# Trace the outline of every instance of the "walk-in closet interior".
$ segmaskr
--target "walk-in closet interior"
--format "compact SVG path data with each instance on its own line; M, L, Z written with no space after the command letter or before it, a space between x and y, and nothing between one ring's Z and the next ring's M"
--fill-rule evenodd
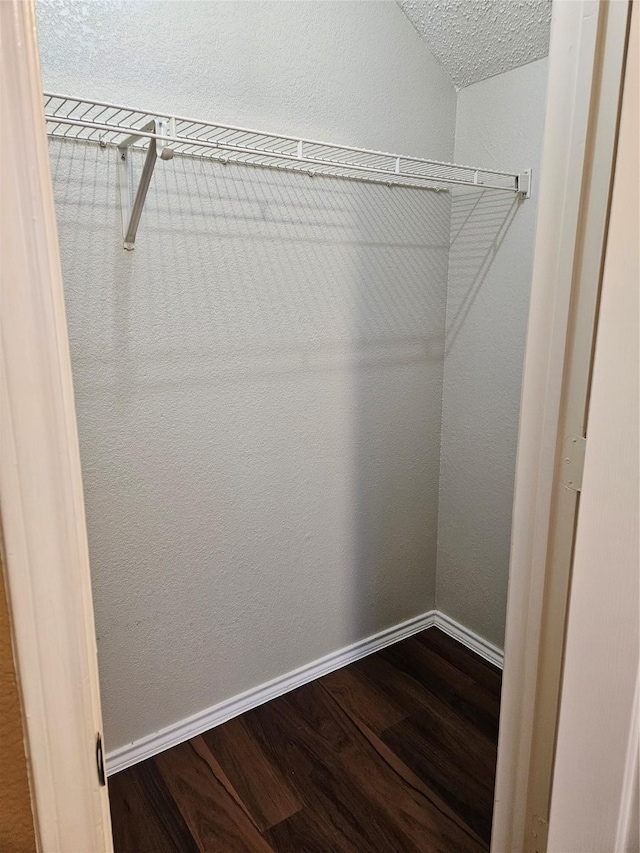
M487 849L490 825L520 396L535 230L551 9L549 0L412 0L373 2L158 0L37 0L38 31L83 471L115 850L447 851Z

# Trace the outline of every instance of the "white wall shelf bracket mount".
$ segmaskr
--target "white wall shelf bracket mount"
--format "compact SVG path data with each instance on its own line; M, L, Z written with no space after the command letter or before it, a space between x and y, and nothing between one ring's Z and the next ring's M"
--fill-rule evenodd
M522 199L527 199L531 197L532 181L532 169L527 169L517 175L516 181L517 183L517 191Z
M123 247L130 251L134 249L137 230L156 162L157 159L168 160L172 159L174 153L169 143L171 136L175 135L172 119L164 119L158 118L151 121L140 129L146 133L152 133L156 135L150 139L141 176L134 196L131 186L131 176L130 149L133 144L140 141L143 137L137 134L130 135L117 146L118 178L122 219L123 237Z

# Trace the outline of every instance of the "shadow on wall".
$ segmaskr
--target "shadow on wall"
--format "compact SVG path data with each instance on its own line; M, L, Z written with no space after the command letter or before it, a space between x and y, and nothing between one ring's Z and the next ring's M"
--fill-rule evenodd
M111 699L104 712L115 719L129 712L118 692L142 676L161 702L169 678L162 657L176 660L176 642L184 646L183 678L209 679L222 699L433 607L444 334L451 201L449 194L362 184L176 158L157 167L140 224L135 252L123 251L114 151L56 141L51 148L81 444L103 690ZM206 648L208 661L198 669L185 662L202 657Z
M456 190L452 195L451 222L451 236L449 262L445 354L450 352L480 290L523 200L510 193L492 190L474 191Z
M115 166L108 152L77 144L52 143L58 217L64 259L72 259L66 277L74 295L68 307L71 321L95 314L96 296L112 317L90 336L84 322L75 330L86 339L78 356L127 367L127 384L105 370L100 379L126 403L145 357L155 365L166 358L177 371L177 381L200 381L202 364L194 356L216 356L208 366L228 378L305 370L314 363L294 356L333 350L352 362L353 346L408 345L408 352L385 349L373 363L437 360L442 356L442 330L438 313L445 307L442 276L446 274L449 201L443 195L211 164L179 158L157 170L149 193L134 254L122 250ZM267 355L287 351L287 360L271 366ZM256 355L257 363L238 360L240 354ZM164 385L172 379L163 372L158 380ZM149 375L139 377L148 386Z
M530 284L530 256L532 240L531 201L524 206L512 195L497 191L457 192L452 200L445 365L439 503L437 575L437 603L448 615L499 644L504 617L509 556L510 526L521 375Z
M404 263L390 265L384 278L377 280L372 273L369 253L360 255L358 271L358 336L366 334L364 320L373 310L387 322L400 312L408 324L418 323L425 335L425 358L416 370L373 372L363 367L354 377L356 485L355 508L357 523L352 604L355 621L364 636L434 608L435 596L440 438L442 406L446 296L451 200L448 192L394 189L384 192L375 210L395 236ZM359 209L359 226L366 230L369 211L367 207ZM420 251L406 251L409 236ZM396 204L404 212L395 223L393 214Z

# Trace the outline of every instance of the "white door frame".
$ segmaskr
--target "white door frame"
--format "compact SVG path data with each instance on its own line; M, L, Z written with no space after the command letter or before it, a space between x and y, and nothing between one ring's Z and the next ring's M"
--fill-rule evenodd
M514 505L502 699L491 853L544 853L546 846L566 620L579 493L564 483L565 443L570 436L584 437L595 328L610 200L629 10L627 0L556 0L553 6L548 91L530 311L523 384Z
M640 284L640 190L638 158L640 147L640 5L635 3L628 49L613 192L602 287L590 401L583 487L576 536L570 607L567 624L558 733L553 779L548 851L569 851L627 853L639 850L638 821L638 740L640 637Z
M83 496L56 224L44 121L33 0L1 0L0 7L2 101L2 176L0 195L3 284L0 329L2 337L2 458L0 484L3 559L19 681L22 693L35 822L40 849L49 853L112 851L107 791L98 781L94 751L95 737L102 729ZM590 366L584 364L584 346L591 343L598 292L587 272L597 267L605 224L613 146L611 110L616 111L623 54L622 35L628 0L556 0L553 9L553 35L537 236L522 404L515 498L503 697L492 852L517 853L533 842L532 814L546 815L553 750L535 749L536 738L553 735L561 654L551 640L562 636L577 497L560 486L561 437L580 428Z
M0 0L0 115L1 121L0 242L2 262L2 310L0 314L2 435L0 465L1 543L16 669L23 704L26 750L38 850L49 853L110 853L112 846L107 789L98 779L95 742L102 729L96 648L82 484L61 271L45 123L33 1Z

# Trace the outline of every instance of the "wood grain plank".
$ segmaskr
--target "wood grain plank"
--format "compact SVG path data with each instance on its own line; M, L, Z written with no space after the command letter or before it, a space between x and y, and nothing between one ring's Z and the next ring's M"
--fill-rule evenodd
M239 717L205 733L202 737L224 775L218 777L225 786L230 785L235 799L241 802L255 824L261 832L288 818L302 808L302 803L293 792L282 773L267 757L264 751Z
M412 666L401 658L397 660L390 660L379 655L373 655L354 664L362 675L371 681L381 693L391 696L408 714L418 714L423 707L435 707L434 703L440 703L442 715L454 721L466 720L473 730L480 732L487 742L493 744L497 743L497 730L499 715L499 707L489 710L487 706L495 700L484 691L478 701L477 691L483 689L474 682L453 687L435 675L431 677L427 674L417 678Z
M189 741L157 755L154 759L194 838L202 853L268 853L272 850L247 815L234 800L215 776L210 766Z
M350 666L338 670L320 679L318 683L328 691L340 704L349 715L358 719L377 735L406 717L406 711L390 697L384 694L376 688L374 684L365 678L354 668Z
M198 853L198 848L172 797L152 761L147 761L112 776L109 780L109 792L115 853L174 853L178 850L185 853Z
M452 849L481 850L480 845L452 815L450 810L439 810L437 806L438 798L425 796L426 786L419 789L407 783L407 775L391 771L394 765L389 763L387 750L382 750L383 754L371 749L376 737L371 731L371 738L364 738L358 727L354 725L318 683L312 683L286 698L308 727L305 733L308 740L315 739L328 756L335 756L336 764L357 786L375 806L418 850L448 851Z
M499 709L499 700L469 676L459 670L414 637L381 651L380 657L390 663L395 669L411 678L423 688L423 695L436 696L455 713L467 719L492 742L497 740Z
M276 853L364 853L368 849L363 846L356 847L339 833L335 832L313 808L307 808L297 813L290 818L273 827L264 834L266 838Z
M478 781L478 774L468 772L475 760L473 744L469 744L466 754L458 752L447 740L447 730L429 725L427 731L422 717L410 717L385 732L381 737L385 744L417 775L429 786L433 788L479 837L488 843L490 838L493 798L493 779Z
M395 666L411 674L420 684L432 691L435 678L438 684L445 684L452 690L460 691L474 684L473 677L453 666L436 652L423 643L416 635L401 642L383 649L380 653L380 657L390 662Z
M500 669L482 658L470 649L435 627L416 635L417 640L434 651L444 659L477 682L499 699L501 691L502 675Z
M333 839L331 850L370 851L377 849L388 850L415 851L415 847L410 841L386 815L382 813L354 781L343 763L336 757L336 752L318 732L311 731L289 702L290 697L307 688L301 688L288 695L247 713L247 723L282 771L288 774L305 806L298 820L289 819L288 826L296 828L299 835L307 824L311 837ZM280 837L270 829L268 838ZM321 728L324 721L317 719Z
M452 764L463 767L465 775L480 783L493 787L496 761L497 739L487 734L483 727L478 727L473 719L473 714L458 712L451 702L441 698L438 694L427 691L411 676L395 667L383 657L373 656L363 663L362 669L378 686L381 691L389 690L407 710L407 719L413 719L423 735L445 764ZM457 697L456 702L468 700Z
M483 840L478 836L466 825L462 819L434 789L429 786L401 760L399 756L384 743L380 736L367 727L357 715L351 715L349 709L342 707L343 711L347 714L378 755L385 763L391 772L396 775L409 787L420 793L428 800L431 807L454 823L467 834L471 835L474 840L483 844ZM336 702L340 705L340 697L332 696Z

